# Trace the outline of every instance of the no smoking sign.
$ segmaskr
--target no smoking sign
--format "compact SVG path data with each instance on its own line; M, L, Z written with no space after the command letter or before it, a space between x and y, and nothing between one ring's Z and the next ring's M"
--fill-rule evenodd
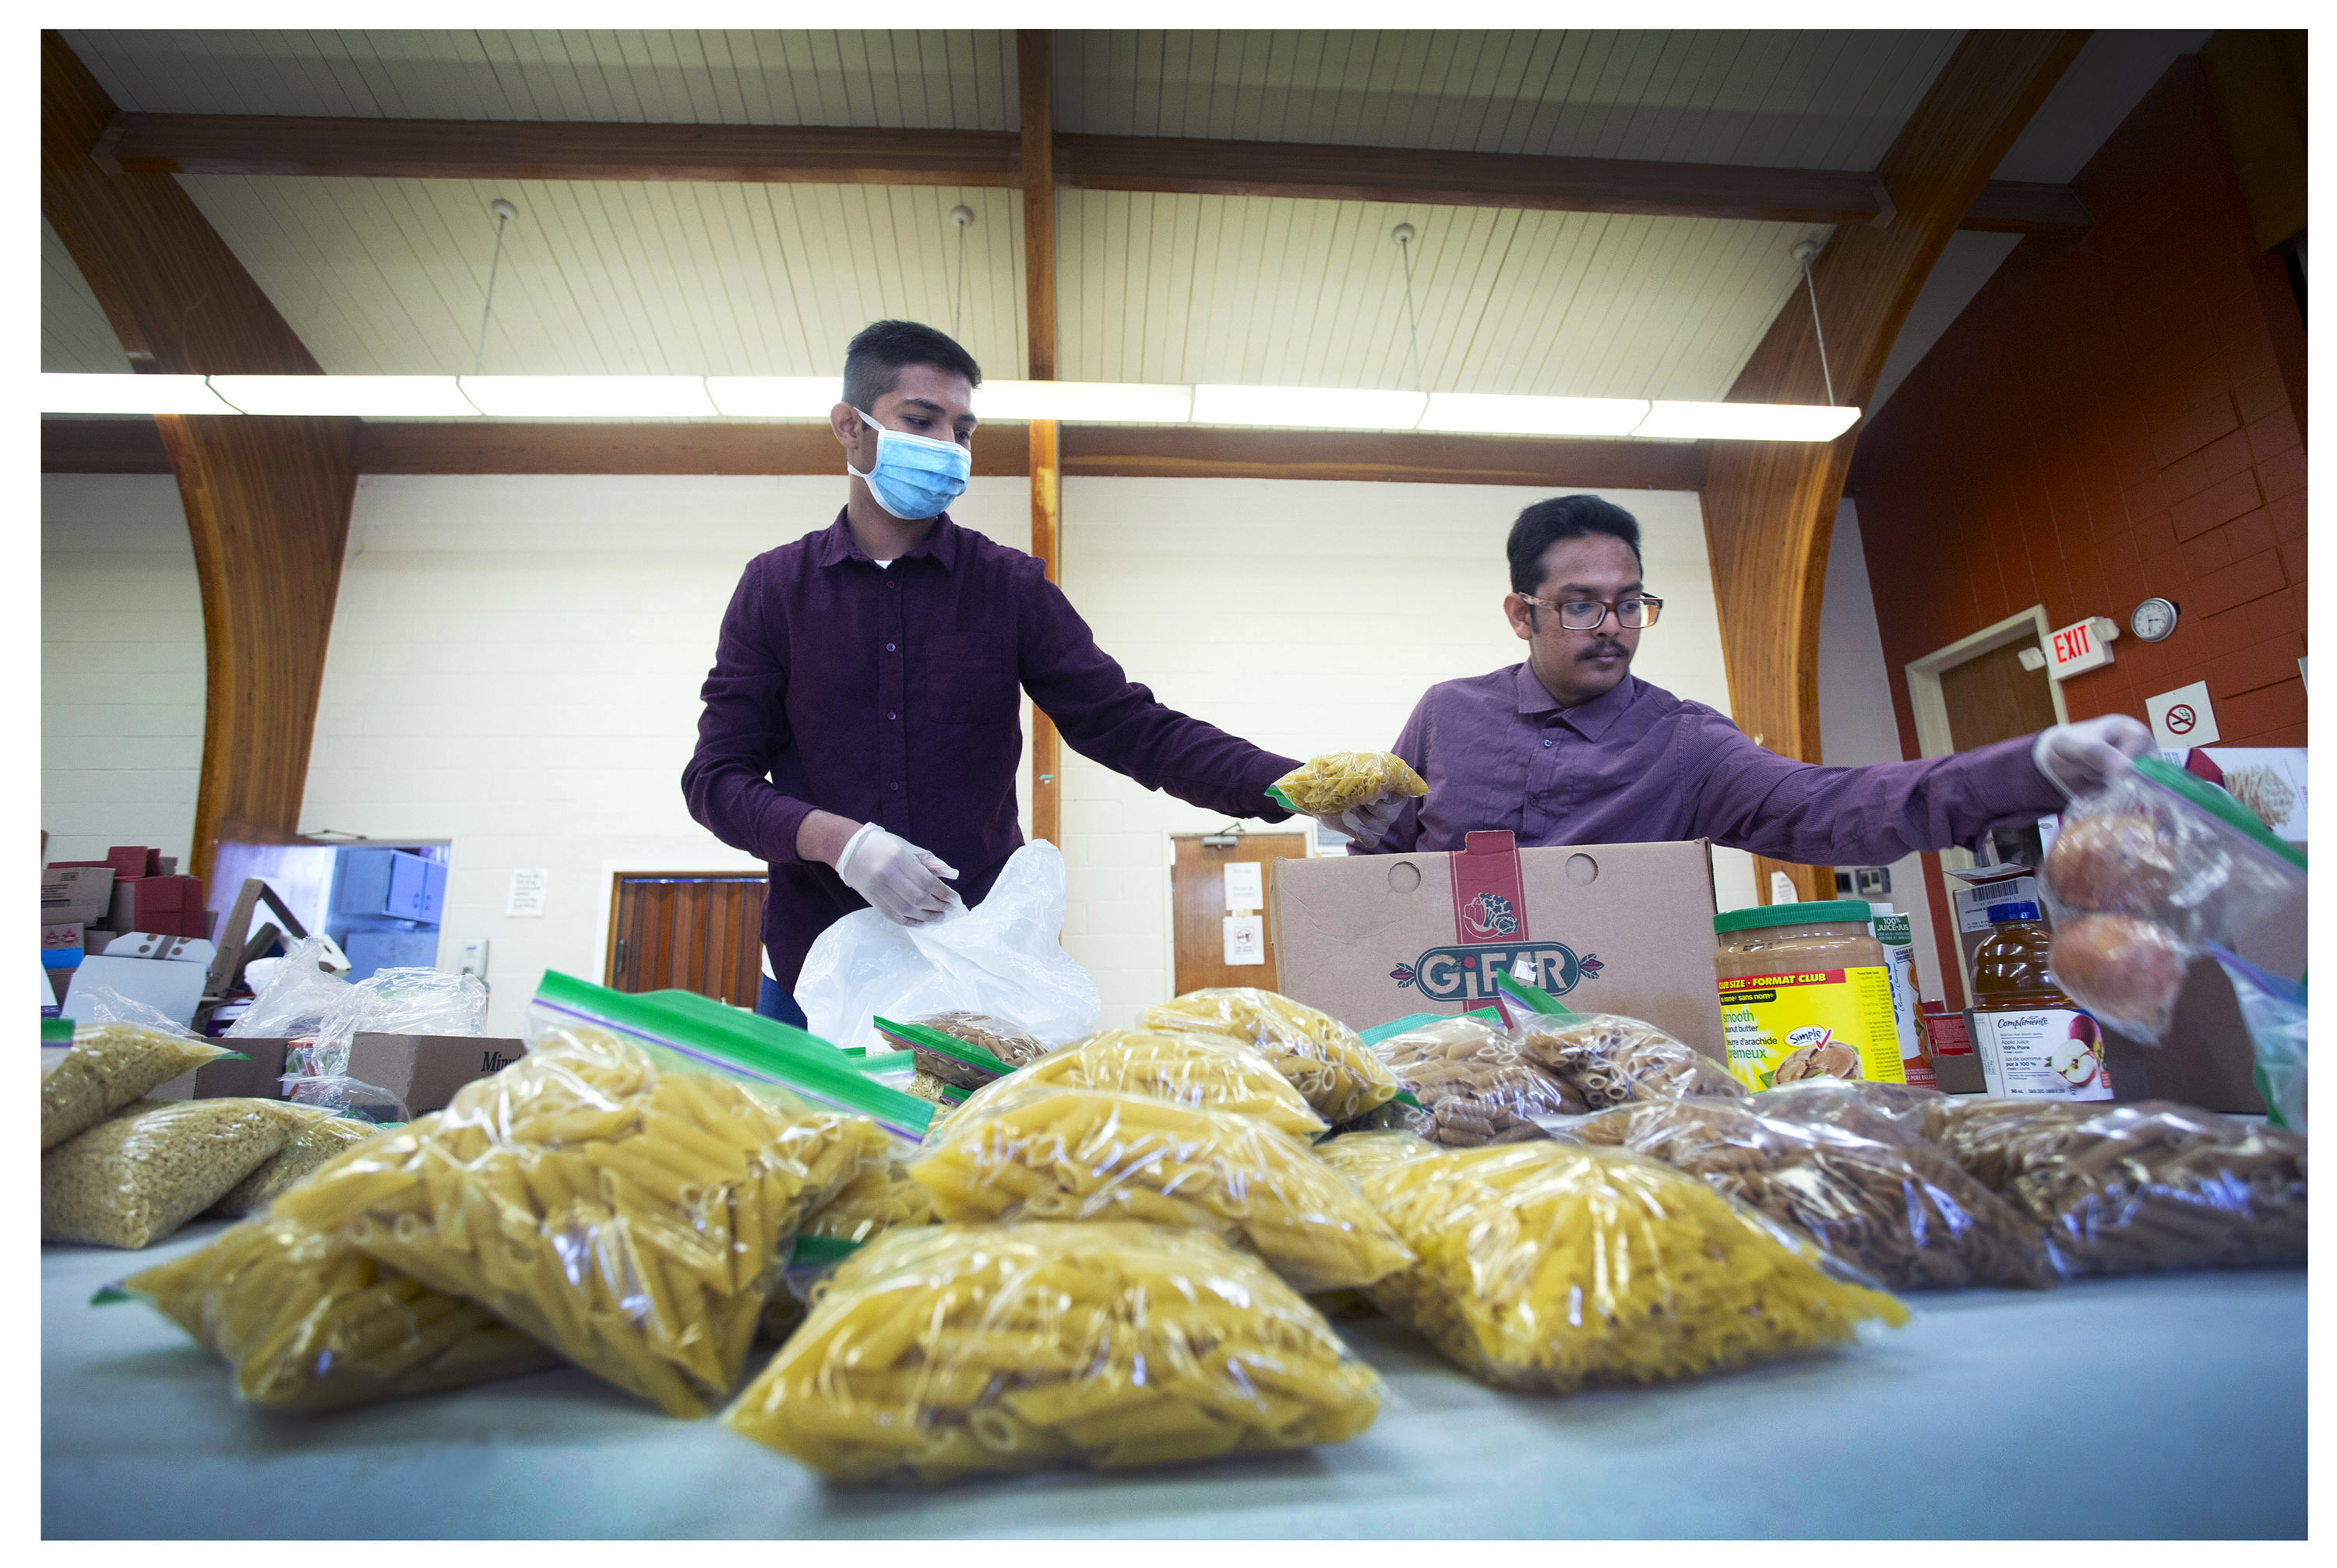
M2147 699L2146 705L2156 744L2161 750L2178 750L2215 744L2221 739L2205 681Z

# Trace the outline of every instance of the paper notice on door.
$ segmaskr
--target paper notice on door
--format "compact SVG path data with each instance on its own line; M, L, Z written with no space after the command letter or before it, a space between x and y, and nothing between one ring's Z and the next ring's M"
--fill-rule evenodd
M1225 907L1229 914L1261 911L1264 906L1263 885L1263 862L1231 862L1224 867L1225 888Z
M1227 915L1224 919L1224 962L1227 966L1247 965L1262 965L1266 961L1264 919L1260 914Z
M548 870L541 868L524 869L515 868L511 871L508 887L506 917L542 917L545 913Z

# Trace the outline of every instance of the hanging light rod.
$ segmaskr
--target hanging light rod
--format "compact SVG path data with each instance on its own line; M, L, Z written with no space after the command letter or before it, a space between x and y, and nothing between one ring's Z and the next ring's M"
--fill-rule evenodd
M1844 433L1862 415L1857 407L1252 386L991 381L974 393L976 413L996 419L1052 418L1071 423L1230 426L1586 437L1827 442ZM456 418L482 416L601 419L825 418L838 398L837 377L476 377L269 376L44 373L42 411L60 415L244 415Z

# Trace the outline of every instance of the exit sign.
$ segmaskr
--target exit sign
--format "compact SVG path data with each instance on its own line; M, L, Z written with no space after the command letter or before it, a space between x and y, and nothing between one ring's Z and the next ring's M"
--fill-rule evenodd
M2091 617L2049 633L2047 640L2050 678L2058 681L2112 663L2114 656L2108 641L2116 635L2116 625L2105 617Z

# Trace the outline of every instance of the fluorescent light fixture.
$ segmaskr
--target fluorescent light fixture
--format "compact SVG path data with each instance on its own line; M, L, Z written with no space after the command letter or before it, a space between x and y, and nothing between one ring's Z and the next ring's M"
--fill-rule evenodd
M376 416L477 416L479 411L461 394L455 377L220 375L210 377L210 388L233 407L250 415Z
M181 415L198 414L232 414L238 411L210 391L200 376L125 373L44 373L41 376L42 412L56 414Z
M1409 430L1418 423L1428 401L1424 394L1413 392L1204 384L1194 387L1192 422L1198 424Z
M1090 423L1185 423L1191 418L1195 393L1190 386L1139 384L1042 381L991 381L974 390L974 408L981 417L997 419L1048 419Z
M841 374L821 377L709 377L705 379L706 391L717 412L728 416L824 418L841 398Z
M1637 436L1653 438L1827 442L1841 435L1859 418L1862 410L1856 407L1745 403L1667 402L1655 401L1648 418L1631 433Z
M710 417L717 412L701 377L556 376L466 376L459 378L463 393L484 414L509 416L604 418Z
M1647 399L1625 399L1439 393L1429 396L1427 409L1417 427L1424 431L1571 436L1628 436L1646 418L1650 406Z

